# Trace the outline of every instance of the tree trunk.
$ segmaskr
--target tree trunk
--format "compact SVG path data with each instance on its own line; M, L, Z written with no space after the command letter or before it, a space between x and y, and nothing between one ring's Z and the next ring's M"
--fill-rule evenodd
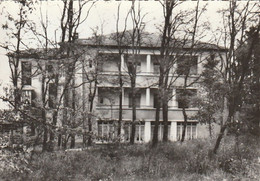
M132 124L130 140L130 144L134 144L135 139L136 125L136 97L135 93L136 95L135 88L135 77L134 80L131 80L131 85L132 101Z
M122 119L122 115L123 109L122 111L123 107L122 109L123 105L122 106L123 97L123 93L122 80L121 75L119 79L120 79L120 88L119 103L119 114L118 129L118 136L122 137L121 136L121 131ZM120 142L120 139L119 140Z
M225 131L227 127L227 124L224 124L221 128L220 132L216 141L213 151L214 154L217 154L217 151L220 145L220 143L223 137Z
M42 110L42 117L44 124L44 133L42 147L42 152L47 151L47 145L48 135L48 131L46 125L45 126L46 120L46 115L45 110Z
M188 118L186 112L186 110L183 106L182 111L184 119L183 129L182 134L181 142L184 142L186 133L187 121Z
M88 132L89 132L87 145L90 146L92 145L92 126L91 117L89 117L88 120Z
M158 105L160 104L156 105L156 110L155 119L155 123L154 127L153 136L152 146L155 147L158 143L158 133L159 121L160 109L160 105Z
M163 105L163 126L164 124L163 131L163 142L167 142L168 140L168 101L165 102L164 100Z
M50 137L51 149L54 148L54 140L55 136L54 132L54 128L56 126L57 120L57 111L55 110L53 114L53 120L52 124L54 127L53 127L51 132L50 133ZM52 149L51 151L53 151Z

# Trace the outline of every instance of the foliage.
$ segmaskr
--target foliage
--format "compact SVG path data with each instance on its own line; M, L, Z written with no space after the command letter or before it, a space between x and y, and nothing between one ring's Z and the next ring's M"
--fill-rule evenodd
M234 149L234 141L233 137L229 137L224 140L218 155L213 155L208 151L212 146L213 142L209 139L203 140L193 140L182 143L184 144L177 143L159 144L158 147L151 149L150 145L130 145L118 144L98 145L82 151L74 151L47 153L35 155L34 156L28 168L33 172L22 172L12 176L13 179L20 178L27 180L217 180L241 178L255 179L260 176L259 169L260 165L257 159L260 155L260 140L256 137L245 136L240 138L239 151ZM10 173L2 172L2 178L7 178Z
M223 95L227 92L227 90L224 82L221 77L221 74L218 69L218 64L219 66L220 62L217 58L216 60L215 54L212 53L207 59L203 67L203 71L201 75L201 79L200 88L201 94L197 98L197 105L199 106L199 110L196 116L194 116L198 119L200 123L208 124L209 128L209 132L211 136L212 127L212 123L222 124L222 119L224 99Z

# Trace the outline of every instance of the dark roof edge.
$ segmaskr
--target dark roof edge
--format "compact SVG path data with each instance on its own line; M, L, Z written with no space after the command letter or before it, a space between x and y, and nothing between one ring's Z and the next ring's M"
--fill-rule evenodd
M118 49L119 46L117 45L101 45L85 44L78 44L82 46L87 46L95 48L100 48L98 47L105 48L111 48ZM227 49L219 47L220 48L205 48L201 47L199 48L192 48L194 49L198 51L198 50L203 51L219 51L224 52L228 51ZM157 46L158 47L145 46L141 46L141 49L147 49L156 50L160 50L161 47ZM182 48L174 48L177 50L190 50L191 48L184 47ZM123 48L129 48L130 50L131 46L120 46Z

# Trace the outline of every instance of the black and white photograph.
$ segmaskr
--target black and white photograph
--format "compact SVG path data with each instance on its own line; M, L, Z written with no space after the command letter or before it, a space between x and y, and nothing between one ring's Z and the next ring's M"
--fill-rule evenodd
M93 0L0 0L0 180L7 181L252 181L260 181L260 175L260 0Z

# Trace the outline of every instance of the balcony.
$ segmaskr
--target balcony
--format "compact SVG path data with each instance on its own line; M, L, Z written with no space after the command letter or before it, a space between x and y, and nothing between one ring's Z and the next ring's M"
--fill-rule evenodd
M119 114L119 107L118 105L104 106L100 106L100 105L96 107L98 118L102 119L113 120L118 120ZM140 108L136 108L136 114L137 120L143 121L144 120L148 120L152 121L155 120L155 108L146 106L141 106ZM170 107L168 111L168 119L171 120L183 120L183 117L182 110L178 108L174 108ZM128 106L124 105L123 108L123 119L126 120L132 120L132 108L128 108ZM189 108L185 110L187 111L188 116L192 116L196 114L198 110L197 108ZM160 113L160 120L162 120L162 110Z
M145 72L141 72L143 73L137 73L136 82L136 87L140 87L138 88L145 87L157 87L159 76L158 74L149 73ZM101 72L99 75L99 87L117 87L119 86L118 81L118 72ZM168 79L174 81L174 85L180 87L184 85L184 76L182 75L177 76L179 75L170 74L169 76L171 77ZM122 75L122 77L124 81L124 86L126 87L130 87L130 79L127 73L125 71ZM197 81L199 77L198 75L193 75L188 78L187 83L188 85L192 83Z
M104 119L108 119L113 120L118 119L119 115L119 96L120 88L98 88L98 102L96 108L97 113L99 118ZM154 88L142 88L137 91L135 96L136 114L138 120L151 120L151 121L155 119L155 108L158 103L157 93L158 90ZM180 99L179 90L176 93L176 89L172 89L172 98L168 101L169 110L168 114L169 120L183 120L182 108L181 107L183 101ZM130 88L123 88L122 90L123 118L127 120L132 120L132 96ZM185 105L188 116L193 116L199 110L193 106L197 106L190 101L189 100L189 104L186 103ZM195 92L193 96L197 95L195 89L192 93ZM191 101L191 95L187 98ZM162 119L162 115L160 115L160 119ZM181 95L184 97L185 94Z

